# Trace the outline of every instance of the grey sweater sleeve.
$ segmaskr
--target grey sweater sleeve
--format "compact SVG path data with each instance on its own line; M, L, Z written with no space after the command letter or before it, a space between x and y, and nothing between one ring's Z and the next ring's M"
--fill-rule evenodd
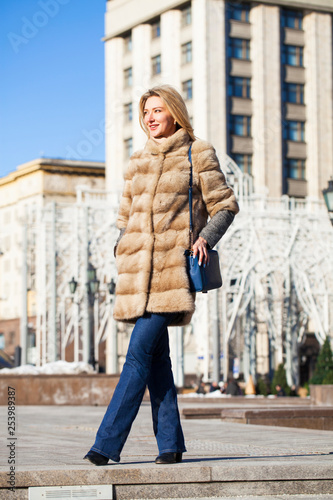
M117 250L118 244L123 235L125 231L125 228L121 228L123 229L120 229L120 232L115 244L114 249L114 256L116 256L116 252Z
M216 213L202 230L199 235L207 241L209 248L213 248L223 236L233 221L236 214L228 210L221 210Z

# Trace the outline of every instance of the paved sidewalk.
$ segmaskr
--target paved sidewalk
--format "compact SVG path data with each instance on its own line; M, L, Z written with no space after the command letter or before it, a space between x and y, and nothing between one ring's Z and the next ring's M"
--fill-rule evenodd
M6 489L9 469L8 460L10 450L6 445L10 439L6 434L1 451L0 484L0 500L28 498L27 487L48 486L111 484L116 500L140 498L220 498L224 500L238 498L261 499L333 499L333 432L312 430L225 423L218 420L183 420L183 427L188 451L181 464L166 466L153 464L158 451L152 429L149 403L143 403L122 454L121 464L111 464L104 467L96 467L81 459L94 442L94 436L105 411L105 407L21 406L16 408L17 438L15 445L15 494ZM0 427L7 433L7 408L3 405L0 409Z

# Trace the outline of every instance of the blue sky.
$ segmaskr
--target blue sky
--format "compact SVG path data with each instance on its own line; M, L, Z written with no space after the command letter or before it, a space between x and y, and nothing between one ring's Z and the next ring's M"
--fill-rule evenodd
M1 0L0 9L0 52L1 70L0 89L0 178L16 169L18 165L42 156L56 158L68 158L104 161L104 45L101 40L104 34L104 14L107 0Z

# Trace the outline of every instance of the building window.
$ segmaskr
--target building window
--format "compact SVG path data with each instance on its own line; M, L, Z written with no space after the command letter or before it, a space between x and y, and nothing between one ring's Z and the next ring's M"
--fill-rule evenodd
M292 179L306 180L305 173L305 160L303 159L290 159L290 158L285 160L285 169L286 177Z
M191 79L182 83L182 90L184 95L184 99L187 100L191 100L193 95L192 80L193 79Z
M158 56L153 57L151 61L152 61L152 75L154 76L160 74L161 74L161 55L156 55Z
M192 62L192 42L187 42L181 46L181 60L183 65L187 64Z
M290 45L283 45L282 56L282 63L287 65L294 66L302 67L303 65L303 47L296 46Z
M251 137L251 117L247 116L239 115L230 115L230 128L231 134L239 136L247 137Z
M282 9L281 20L282 27L284 27L296 29L302 29L303 14L301 11L283 10Z
M152 32L152 38L155 39L160 37L161 35L161 29L160 22L159 20L151 24Z
M187 7L181 11L181 24L183 27L191 25L192 21L192 17L191 6L189 6Z
M132 156L133 152L133 139L131 138L129 138L124 141L125 157L125 159L129 159Z
M0 333L0 348L2 351L5 347L5 338L4 333Z
M232 157L235 162L242 171L244 173L246 173L251 174L252 168L252 155L244 154L233 154Z
M235 38L229 38L228 52L228 56L232 58L248 60L250 59L250 41L245 39Z
M284 137L285 140L293 141L298 142L304 142L305 124L304 122L298 121L286 121L283 129Z
M246 98L250 98L251 90L251 82L250 78L236 77L230 77L229 82L228 88L228 92L229 96L239 97Z
M250 6L249 4L235 3L236 4L230 2L226 3L227 15L229 19L232 19L243 22L249 22L249 18Z
M124 37L124 47L125 53L131 52L132 50L132 39L131 35L127 35L129 36Z
M289 83L285 82L284 81L283 92L283 98L284 102L286 102L298 104L304 104L304 84Z
M124 70L124 86L127 88L132 86L132 67L131 67Z
M128 123L132 121L133 117L133 108L132 103L129 103L124 105L124 110L125 122Z

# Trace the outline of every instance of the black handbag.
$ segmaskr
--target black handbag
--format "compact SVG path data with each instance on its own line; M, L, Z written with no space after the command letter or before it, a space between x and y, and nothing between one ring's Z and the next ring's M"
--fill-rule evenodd
M190 249L185 251L187 270L190 283L190 292L201 292L206 293L210 290L220 288L222 285L222 279L220 271L218 251L214 250L208 250L208 254L209 260L205 267L201 265L199 267L198 255L194 258L192 249L193 247L193 219L192 208L193 202L192 197L193 175L193 171L191 151L192 144L189 149L190 174L189 189L189 203L190 225Z

